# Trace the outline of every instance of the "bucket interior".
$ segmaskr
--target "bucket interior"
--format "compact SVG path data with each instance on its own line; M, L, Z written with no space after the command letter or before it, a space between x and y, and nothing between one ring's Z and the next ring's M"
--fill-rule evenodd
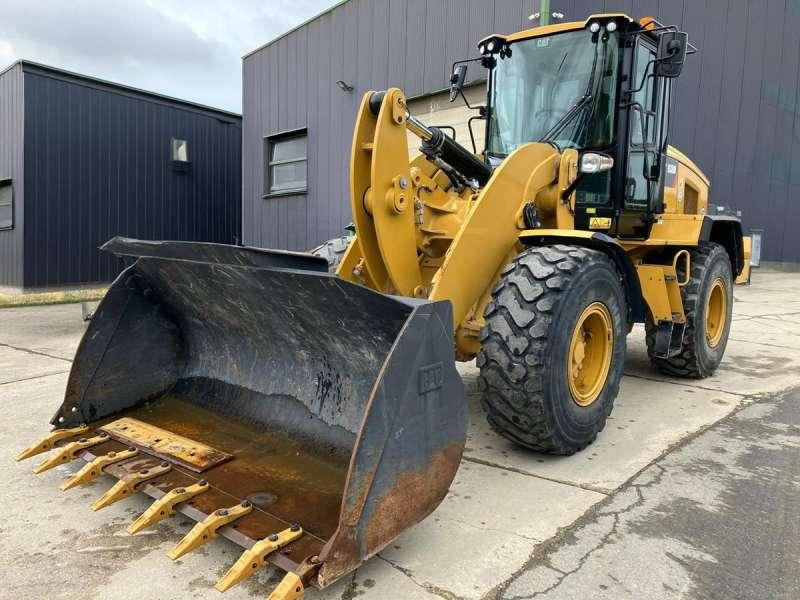
M320 273L143 257L122 275L96 313L76 358L62 414L69 414L70 406L79 406L82 420L93 423L128 416L228 453L234 458L200 473L215 488L231 496L231 504L247 499L257 508L286 523L300 523L309 534L322 542L330 538L337 528L349 462L372 389L391 348L413 308L407 304Z

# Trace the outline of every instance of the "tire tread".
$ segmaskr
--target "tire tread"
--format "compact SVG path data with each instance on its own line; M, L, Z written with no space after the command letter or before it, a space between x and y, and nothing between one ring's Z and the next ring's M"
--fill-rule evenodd
M543 386L548 364L546 354L548 347L547 341L553 326L557 324L557 313L563 297L567 294L572 280L578 275L603 263L616 269L604 253L579 246L555 245L530 249L521 254L504 270L485 312L486 324L480 333L481 349L477 361L480 371L478 384L488 421L494 430L515 443L543 453L569 455L581 450L592 442L604 427L619 388L619 379L610 378L612 400L606 404L603 416L583 444L577 445L566 440L559 434L548 413Z

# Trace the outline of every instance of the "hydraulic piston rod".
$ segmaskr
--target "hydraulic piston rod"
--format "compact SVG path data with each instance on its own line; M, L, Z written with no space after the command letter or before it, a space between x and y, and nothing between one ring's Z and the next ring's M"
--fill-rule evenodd
M405 127L413 134L422 140L420 151L434 163L445 171L456 185L467 185L474 188L482 187L487 183L492 173L491 168L467 149L445 134L440 128L427 126L406 111ZM375 92L370 99L370 111L377 116L385 97L385 92Z

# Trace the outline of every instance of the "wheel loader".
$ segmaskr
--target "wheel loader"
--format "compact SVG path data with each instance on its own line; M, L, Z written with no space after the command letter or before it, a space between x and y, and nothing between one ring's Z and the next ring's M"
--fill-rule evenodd
M472 121L486 126L486 148L480 153L411 115L401 89L366 93L358 112L352 144L350 187L355 232L334 274L325 260L308 254L211 244L113 239L103 247L129 263L99 305L77 350L63 401L51 421L55 428L18 457L50 452L35 472L68 465L64 491L109 474L117 480L91 507L97 511L140 492L155 500L128 529L134 534L179 512L197 523L168 555L174 560L222 536L245 549L216 586L223 591L272 564L287 573L270 599L299 598L308 587L324 588L351 571L438 507L458 470L467 434L467 401L454 362L477 359L481 399L493 429L532 451L569 455L594 442L611 412L623 372L627 335L636 323L644 323L649 355L655 368L678 377L707 377L722 361L730 327L734 279L747 277L747 254L738 218L708 213L709 180L688 157L667 143L668 122L681 114L670 110L671 86L694 48L677 28L607 13L580 22L551 25L507 35L491 35L479 43L479 58L455 64L450 97L462 97L469 63L485 70L487 102ZM420 140L420 156L409 159L408 131Z

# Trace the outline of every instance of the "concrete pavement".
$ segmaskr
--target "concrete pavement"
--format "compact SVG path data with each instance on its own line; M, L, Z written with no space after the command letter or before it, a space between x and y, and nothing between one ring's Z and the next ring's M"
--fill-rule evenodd
M800 275L758 271L751 287L737 287L734 323L726 360L715 376L702 382L665 378L649 368L640 327L630 335L626 374L612 418L595 444L575 457L546 457L514 447L488 429L477 401L474 364L459 367L470 392L471 424L464 462L448 497L433 515L403 536L354 574L325 591L308 593L309 599L513 598L549 593L552 598L584 597L602 592L601 583L614 591L614 598L643 598L651 579L677 590L664 597L713 598L692 578L700 569L683 567L681 560L733 562L732 553L714 555L713 542L701 542L725 523L725 516L686 522L686 529L696 529L696 538L670 541L653 569L635 561L624 586L612 586L612 559L596 549L605 527L622 517L611 514L625 510L649 473L659 473L659 465L684 451L686 442L745 406L755 402L753 410L782 390L800 385ZM239 548L221 539L173 564L165 554L191 525L182 518L169 519L144 535L128 536L124 527L149 504L141 495L94 514L88 507L112 482L103 478L84 488L62 493L56 488L77 466L69 465L35 477L30 462L14 463L12 455L47 430L47 421L61 400L71 359L83 329L79 304L0 310L0 398L6 411L0 442L0 501L7 511L0 529L0 563L7 565L1 598L135 598L143 600L174 598L220 598L212 585L238 556ZM636 504L635 520L650 523L643 529L631 528L627 544L652 534L640 548L646 553L669 537L670 520L659 514L661 503L672 491L660 487L648 503ZM796 475L783 474L793 459L751 451L753 468L785 479L797 489ZM266 572L225 594L227 599L262 598L276 581L276 573ZM736 509L739 519L763 517L753 497L720 494L726 502L749 499ZM776 427L791 427L798 414L774 409ZM579 565L573 596L565 583L546 589ZM690 487L710 486L713 476L699 471ZM539 560L563 552L563 568ZM797 534L785 512L785 534ZM742 439L738 453L747 454L749 441ZM743 473L724 461L719 468ZM777 504L788 500L785 495L772 494ZM779 534L779 524L772 524L771 536ZM634 555L633 545L619 549ZM696 460L684 459L688 470ZM690 495L687 506L700 501ZM580 560L588 551L594 560ZM593 518L603 523L592 529Z
M800 396L799 390L775 397L763 398L721 421L643 471L621 490L591 509L578 523L539 548L527 565L496 596L505 600L585 598L603 599L638 598L653 600L680 598L735 598L739 600L795 600L800 594Z

